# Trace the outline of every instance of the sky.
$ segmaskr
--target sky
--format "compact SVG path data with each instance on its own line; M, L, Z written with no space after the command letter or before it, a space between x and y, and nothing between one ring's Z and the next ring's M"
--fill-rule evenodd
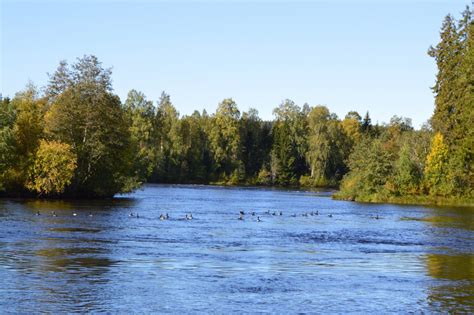
M181 114L191 114L195 109L214 112L219 102L230 97L236 101L241 112L255 107L263 119L273 119L272 110L287 98L299 104L325 105L342 119L348 111L369 112L373 122L388 122L393 115L409 117L417 128L431 117L434 107L434 99L430 88L434 83L437 65L427 54L428 48L438 42L440 26L445 15L451 13L457 18L470 1L452 0L441 1L413 0L383 1L274 1L266 0L244 1L122 1L118 0L44 1L1 0L0 93L11 97L30 80L41 88L48 83L47 73L53 73L61 59L71 63L85 54L95 54L105 67L112 67L114 92L124 101L130 89L142 91L150 100L157 101L162 91L166 91Z

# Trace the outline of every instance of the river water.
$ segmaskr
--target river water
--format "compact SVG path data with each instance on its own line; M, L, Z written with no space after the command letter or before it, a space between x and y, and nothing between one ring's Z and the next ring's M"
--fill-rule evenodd
M110 200L74 201L0 200L0 312L29 313L45 312L52 313L76 312L147 313L158 312L181 313L211 312L334 313L441 312L474 313L474 209L364 204L331 200L329 192L315 192L252 188L231 188L204 186L184 186L148 185L142 190ZM194 220L184 220L186 213L192 213ZM160 215L167 213L170 219L160 221ZM240 210L245 212L244 220L238 220Z

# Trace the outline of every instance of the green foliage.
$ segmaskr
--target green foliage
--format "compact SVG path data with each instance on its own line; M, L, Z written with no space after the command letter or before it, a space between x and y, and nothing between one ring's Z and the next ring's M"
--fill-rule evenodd
M102 89L92 93L88 85L80 84L69 88L56 99L46 116L48 137L71 145L74 152L77 156L77 170L69 192L73 194L95 196L110 196L116 193L127 191L129 187L124 183L126 178L132 176L131 171L132 158L130 148L130 136L119 98Z
M27 184L28 188L36 192L40 195L55 195L63 193L67 185L71 184L77 164L77 159L75 155L72 151L70 145L54 141L41 140L40 143L39 148L36 154L34 164L30 172L30 180Z
M15 138L13 132L11 128L7 126L0 129L0 192L4 190L8 184L9 180L12 175L11 173L16 161L17 156L15 150Z
M157 131L155 121L155 109L151 101L147 101L144 94L135 90L131 90L128 95L124 105L125 109L126 117L128 120L129 129L131 136L131 142L135 153L134 164L134 168L138 173L137 175L141 181L144 181L151 176L155 168L157 161L157 152L155 148L155 142Z
M474 91L474 23L468 7L459 21L448 15L442 25L439 43L428 51L437 64L438 71L433 89L435 96L435 110L429 126L414 131L410 119L394 116L388 124L373 124L368 111L363 117L352 110L341 120L324 106L299 106L289 99L274 109L275 120L263 121L254 109L241 113L233 99L224 99L212 116L205 111L181 117L167 94L163 92L156 106L141 92L131 90L123 104L112 92L111 69L103 67L95 56L85 56L70 65L63 60L51 76L42 96L31 83L11 100L7 98L0 101L0 193L7 194L35 193L44 196L81 196L104 197L134 189L142 182L202 183L317 186L341 186L336 197L362 201L431 202L465 203L474 200Z
M47 137L71 145L73 153L77 156L77 166L73 180L66 193L78 196L91 196L95 197L110 196L120 192L125 192L135 187L137 178L133 169L133 163L134 159L129 129L124 111L118 97L109 92L109 70L101 69L95 57L85 57L75 64L70 74L72 84L55 98L45 116Z
M348 140L340 122L335 114L330 114L329 110L323 106L316 106L310 112L308 118L308 150L306 155L310 168L310 180L305 178L305 184L313 183L309 186L324 186L335 185L346 172L345 161L351 148Z
M13 126L15 122L16 118L16 111L10 99L6 98L0 102L0 192L4 190L8 180L9 174L15 163L17 155L16 152L15 137L13 131Z
M240 126L239 120L240 118L240 113L235 102L231 99L225 99L218 106L216 113L212 119L212 126L209 134L210 144L210 148L213 153L213 158L215 165L215 169L216 173L224 177L229 175L236 171L240 167L239 163L241 156L241 149Z
M393 158L392 154L388 151L384 149L384 142L380 139L372 139L366 136L354 149L348 163L351 170L344 178L341 184L341 191L348 199L357 200L375 194L385 193L386 189L385 185L392 172L393 168L392 164Z
M361 128L367 135L363 141L357 144L349 159L350 172L346 175L341 185L341 190L335 197L367 201L384 201L426 203L447 203L462 204L471 203L474 198L474 119L474 23L471 10L467 8L458 22L449 14L443 22L440 35L440 42L429 50L429 55L435 59L438 69L435 86L432 88L435 95L435 110L431 120L434 133L427 127L419 131L413 131L410 120L394 116L388 125L370 130L370 120L367 113ZM346 123L346 130L353 130L352 124Z
M274 110L274 114L277 120L274 122L272 131L273 137L273 145L271 153L271 170L273 182L280 185L297 185L301 176L307 172L307 165L305 157L307 150L307 122L305 113L292 100L285 100L279 107Z
M402 147L399 153L399 156L395 163L394 178L395 189L394 191L402 195L413 194L417 194L422 176L422 172L418 167L416 163L412 158L411 150L412 150L408 142L405 142Z

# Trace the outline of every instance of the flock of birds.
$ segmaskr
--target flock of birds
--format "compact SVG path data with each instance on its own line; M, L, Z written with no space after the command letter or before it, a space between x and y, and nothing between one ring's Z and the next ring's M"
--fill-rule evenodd
M264 214L271 216L283 216L283 211L273 211L267 210ZM302 217L319 216L319 211L313 211L309 212L305 212L301 214ZM170 219L169 213L160 214L159 220L163 221ZM244 210L240 210L238 220L242 221L245 220L245 216L246 214ZM251 212L250 215L253 217L257 216L256 222L263 222L259 215L255 212ZM193 216L192 213L186 213L183 220L193 220ZM129 217L140 218L138 213L129 212ZM56 211L51 211L51 216L57 217ZM40 211L36 211L36 217L41 215ZM93 218L93 213L89 212L88 216ZM377 215L373 219L379 220L381 218ZM73 211L72 216L76 217L77 213ZM297 214L292 214L291 217L297 217ZM326 215L330 218L334 216L331 214Z

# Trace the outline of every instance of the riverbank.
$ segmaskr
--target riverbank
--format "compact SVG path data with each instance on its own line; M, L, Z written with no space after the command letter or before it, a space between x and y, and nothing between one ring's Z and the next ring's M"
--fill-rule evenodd
M474 199L455 197L426 196L415 195L403 196L390 196L378 194L369 195L361 196L354 197L354 196L347 195L339 191L331 196L336 200L342 200L369 203L391 204L412 205L441 206L468 207L474 207Z

